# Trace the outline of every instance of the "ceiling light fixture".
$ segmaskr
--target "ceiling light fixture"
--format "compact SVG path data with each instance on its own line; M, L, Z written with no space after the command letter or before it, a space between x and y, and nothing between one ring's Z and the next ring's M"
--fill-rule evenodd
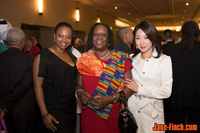
M189 6L189 3L187 1L186 6Z
M115 9L118 9L117 5L116 7L115 5Z
M80 13L79 8L76 8L76 22L78 23L80 20Z
M39 5L39 12L38 10L39 15L42 15L43 13L43 0L38 0L38 5L39 3L38 7Z
M130 26L130 25L126 23L119 20L115 19L115 25L118 27L125 27Z
M100 15L97 15L97 23L100 23Z

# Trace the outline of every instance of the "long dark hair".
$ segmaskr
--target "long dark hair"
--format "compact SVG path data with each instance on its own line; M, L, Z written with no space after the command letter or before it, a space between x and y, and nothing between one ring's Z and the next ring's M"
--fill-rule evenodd
M133 33L135 38L136 34L136 33L138 29L140 29L147 35L148 39L152 42L152 46L156 48L154 49L156 49L158 54L157 55L157 56L153 58L159 58L163 52L162 53L161 44L161 38L159 34L158 33L158 32L155 27L151 22L147 21L143 21L138 24L136 26ZM134 56L136 56L139 52L140 54L140 50L136 48L136 44L134 44Z
M114 49L114 40L113 33L109 26L107 24L101 23L95 23L91 28L88 35L87 44L87 50L89 50L93 48L93 33L96 26L101 25L105 26L107 29L108 33L108 37L109 41L108 40L109 46L107 47L111 50Z
M199 28L196 22L194 21L188 21L184 23L181 30L182 32L182 38L180 43L178 43L178 47L179 49L178 54L183 53L184 55L188 55L193 49L193 45L196 37L198 36Z

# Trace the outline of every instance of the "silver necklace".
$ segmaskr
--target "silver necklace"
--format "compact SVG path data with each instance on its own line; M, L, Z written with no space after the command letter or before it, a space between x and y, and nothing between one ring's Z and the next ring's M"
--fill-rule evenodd
M110 50L108 50L107 54L99 59L101 59L101 60L108 56L108 55L110 52ZM94 52L95 52L95 51L94 50Z

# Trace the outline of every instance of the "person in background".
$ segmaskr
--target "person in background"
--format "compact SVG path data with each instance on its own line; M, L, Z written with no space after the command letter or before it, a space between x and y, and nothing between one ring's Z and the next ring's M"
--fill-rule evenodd
M79 38L78 37L75 41L74 47L81 53L87 52L86 51L86 46L83 41Z
M4 51L8 50L8 49L5 43L6 43L7 36L7 32L11 27L12 29L12 26L8 21L4 19L0 19L0 53L4 52Z
M55 43L52 47L41 50L35 58L33 66L33 72L34 86L36 98L37 102L39 106L42 118L44 124L48 130L48 132L65 133L69 132L70 133L74 133L76 124L76 105L75 90L77 78L77 69L75 63L75 59L71 52L72 38L73 29L71 25L65 22L61 22L57 24L54 30L54 39Z
M133 67L132 71L133 79L125 79L125 86L131 89L135 92L128 100L128 105L130 110L133 114L136 119L138 126L138 133L154 133L153 128L155 123L160 124L164 124L164 116L163 99L167 98L170 96L172 88L172 68L171 61L170 57L163 54L161 47L161 39L155 27L151 22L147 21L143 21L136 25L134 31L135 43L135 47L134 56L132 62ZM160 131L163 132L165 131Z
M133 51L131 50L131 46L134 42L134 38L133 31L131 27L122 27L120 28L119 28L118 32L118 36L120 40L120 43L117 44L115 49L118 50L128 53L130 56L133 56Z
M17 28L11 28L8 32L7 37L7 41L9 45L9 49L6 51L0 54L0 109L1 115L0 117L4 117L7 128L9 133L34 133L35 108L35 102L33 86L33 81L32 68L34 57L27 54L22 51L24 47L25 43L25 34L21 29Z
M41 51L42 47L41 45L38 41L38 38L34 36L32 37L31 38L31 39L34 45L37 46Z
M172 39L172 34L171 30L168 29L164 31L164 39L166 43L166 44L163 45L163 52L166 53L166 49L171 46L175 44Z
M114 50L114 42L113 35L112 31L108 25L103 23L95 23L91 28L88 37L87 44L88 52L83 53L81 57L77 61L77 67L80 74L76 91L75 95L82 103L83 109L81 113L81 133L119 133L118 124L119 106L117 106L119 101L119 95L118 91L124 91L127 97L128 97L132 94L131 90L123 86L123 82L124 78L132 78L131 71L132 66L130 61L130 57L127 53L121 52L123 51Z
M34 45L31 39L32 38L28 38L26 41L26 45L24 49L24 52L29 53L27 54L31 55L35 57L40 50L37 46Z
M77 104L76 119L76 133L80 133L80 132L81 128L80 130L81 124L80 123L81 113L82 105L79 99L77 97L76 101L77 99ZM80 56L81 58L81 53L75 48L72 46L71 49L72 54L74 55L77 60Z
M165 118L166 124L172 123L174 124L178 124L182 123L183 125L188 124L197 124L198 126L198 133L200 130L200 42L196 41L196 38L199 32L199 28L196 22L192 21L186 21L183 25L181 30L182 32L182 38L181 42L180 42L167 49L166 54L170 56L172 60L173 74L173 81L172 94L169 98L164 101L165 105Z

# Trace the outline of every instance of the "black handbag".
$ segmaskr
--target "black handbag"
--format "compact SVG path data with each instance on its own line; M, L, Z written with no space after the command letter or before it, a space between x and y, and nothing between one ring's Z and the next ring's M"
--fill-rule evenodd
M118 125L120 132L121 133L136 133L138 128L136 121L133 115L128 108L127 103L127 101L125 93L122 91L119 92L120 96L120 108L118 121ZM124 104L124 109L122 109L122 104Z

